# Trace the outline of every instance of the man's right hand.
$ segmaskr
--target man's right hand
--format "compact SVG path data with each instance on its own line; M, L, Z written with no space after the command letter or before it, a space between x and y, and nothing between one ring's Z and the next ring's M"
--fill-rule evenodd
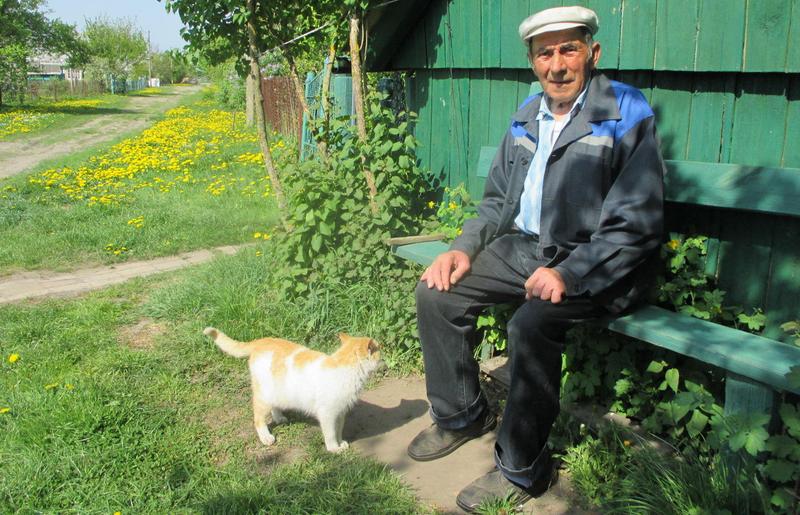
M428 288L435 288L440 291L448 291L450 287L459 281L470 269L471 265L469 256L462 251L456 250L452 250L440 254L421 276L421 281L426 281Z

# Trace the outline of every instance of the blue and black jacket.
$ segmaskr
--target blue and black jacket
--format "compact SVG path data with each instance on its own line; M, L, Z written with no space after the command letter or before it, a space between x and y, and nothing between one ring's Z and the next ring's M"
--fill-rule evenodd
M592 77L584 104L561 133L548 160L543 187L539 244L551 267L559 271L567 286L567 296L587 296L595 298L613 312L623 311L640 296L645 286L642 270L658 249L663 234L663 178L665 169L656 134L653 112L642 93L634 87L610 80L598 73ZM459 237L451 244L451 249L465 251L472 259L495 238L512 230L529 165L536 150L538 135L537 115L543 96L539 94L527 99L515 115L492 163L477 218L466 221Z

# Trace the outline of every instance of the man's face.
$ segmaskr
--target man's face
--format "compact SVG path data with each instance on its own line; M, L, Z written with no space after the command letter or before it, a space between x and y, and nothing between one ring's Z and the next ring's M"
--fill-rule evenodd
M585 41L582 30L576 28L559 31L543 33L534 37L529 52L529 57L534 71L545 93L551 100L550 109L556 114L564 114L570 110L573 103L584 87L600 56L600 45L594 42L591 49Z

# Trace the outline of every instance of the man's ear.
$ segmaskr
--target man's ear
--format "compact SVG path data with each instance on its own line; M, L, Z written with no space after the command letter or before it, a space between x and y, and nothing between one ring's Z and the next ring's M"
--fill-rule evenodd
M591 63L591 69L595 69L599 61L601 54L601 47L598 42L594 41L591 46L591 55L590 59Z

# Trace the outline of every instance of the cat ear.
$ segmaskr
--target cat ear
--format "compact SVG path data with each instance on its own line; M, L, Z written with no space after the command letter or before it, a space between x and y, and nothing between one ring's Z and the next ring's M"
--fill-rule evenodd
M351 337L345 333L338 333L338 337L342 343L345 343Z
M379 351L379 347L378 343L374 340L370 339L367 346L368 352L371 355Z

